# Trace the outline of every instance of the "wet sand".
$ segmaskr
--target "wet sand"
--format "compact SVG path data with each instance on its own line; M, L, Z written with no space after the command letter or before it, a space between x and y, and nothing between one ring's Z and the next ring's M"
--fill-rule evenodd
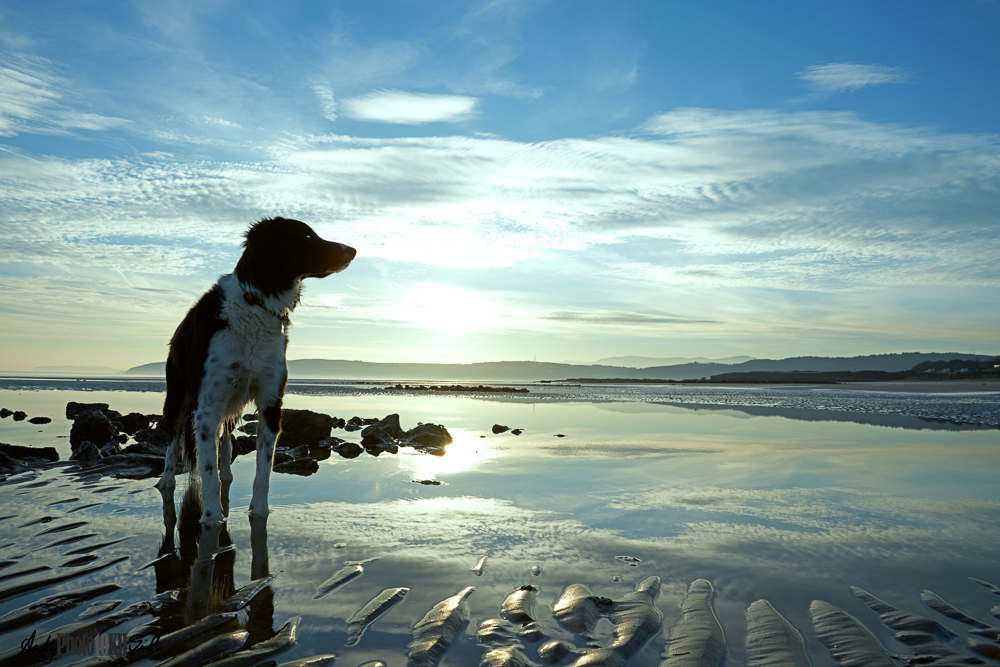
M868 382L825 384L775 384L767 386L780 387L786 389L831 389L855 391L868 391L914 393L951 393L980 392L1000 392L1000 380L970 380L968 381L937 381L915 382L902 381L898 382ZM754 386L748 384L735 386ZM716 386L729 386L727 385L712 385Z
M917 664L986 661L993 645L968 618L991 624L1000 575L997 563L1000 458L995 430L935 431L908 417L904 428L851 421L808 421L772 414L636 401L498 401L469 398L368 394L363 396L290 394L287 406L371 418L398 411L404 423L443 422L456 438L443 457L407 453L324 459L313 476L272 475L272 516L263 526L246 518L254 468L252 455L236 458L228 527L209 539L197 530L197 512L183 510L185 478L179 479L177 528L168 530L155 479L125 480L59 466L14 475L0 483L0 626L0 657L14 664L26 637L97 628L178 639L203 662L234 649L234 660L251 651L278 664L337 653L337 665L404 664L456 667L475 664L632 665L716 664L724 652L726 665L791 664L893 664L889 652ZM749 392L769 410L782 395L806 397L832 409L861 395L840 384L753 391L705 389L722 397ZM58 418L41 428L0 422L0 440L13 443L30 434L38 444L61 444L69 424ZM17 409L31 396L39 412L57 416L66 403L44 406L45 392L6 393L2 402ZM153 411L161 396L109 395L110 407ZM965 410L970 401L942 397L943 411ZM493 433L495 422L524 431ZM899 396L889 407L924 398ZM414 479L442 481L441 485L412 484ZM71 665L85 655L52 662Z

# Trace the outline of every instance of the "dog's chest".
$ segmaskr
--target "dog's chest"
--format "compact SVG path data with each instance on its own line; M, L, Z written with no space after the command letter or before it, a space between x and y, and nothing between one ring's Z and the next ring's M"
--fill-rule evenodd
M284 323L265 311L255 312L255 308L238 303L231 303L223 310L227 325L214 336L210 356L215 356L220 366L227 369L237 379L283 375L285 350L287 340Z

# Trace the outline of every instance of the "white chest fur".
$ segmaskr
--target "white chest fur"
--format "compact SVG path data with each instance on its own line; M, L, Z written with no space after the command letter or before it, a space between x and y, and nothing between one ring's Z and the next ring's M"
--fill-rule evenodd
M250 400L260 397L269 399L276 398L283 387L286 373L285 354L287 339L287 320L282 320L260 306L248 304L243 298L243 292L234 276L230 274L220 279L219 283L226 296L220 316L226 325L213 335L209 345L202 394L215 404L226 404L228 414L238 410Z

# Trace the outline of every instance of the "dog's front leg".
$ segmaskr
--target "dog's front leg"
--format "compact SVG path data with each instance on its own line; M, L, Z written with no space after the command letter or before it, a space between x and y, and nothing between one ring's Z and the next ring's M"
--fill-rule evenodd
M250 515L263 518L269 515L268 499L269 487L269 481L277 438L280 432L281 424L281 398L277 398L273 404L269 405L257 400L258 414L262 417L258 422L256 456L256 467L251 504L249 510Z
M197 447L197 466L201 481L201 491L203 506L203 512L200 522L204 527L223 524L226 520L221 503L221 490L218 466L218 445L219 427L222 415L219 411L199 409L195 416L195 432Z

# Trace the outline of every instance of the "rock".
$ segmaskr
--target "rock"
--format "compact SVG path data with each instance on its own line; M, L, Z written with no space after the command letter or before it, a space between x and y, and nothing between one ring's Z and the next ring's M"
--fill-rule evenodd
M353 432L361 429L361 426L350 422L346 422L342 429L348 432Z
M293 458L293 459L297 459L309 456L310 450L309 446L305 445L302 445L293 449L289 449L288 452Z
M317 443L317 447L325 449L329 449L334 450L346 442L344 439L335 436L331 436L322 440Z
M364 420L358 416L354 416L346 422L353 425L358 426L364 426Z
M410 481L413 483L416 483L424 485L440 485L443 483L438 480L432 480L428 479L422 480L417 480L415 479Z
M391 443L385 443L365 445L364 448L368 453L376 457L383 453L387 452L391 454L398 454L398 445Z
M0 451L0 473L10 473L25 470L26 466L6 454L2 451Z
M121 430L130 436L134 435L142 429L148 428L150 424L150 420L146 415L136 412L132 412L120 418L119 422L121 426Z
M106 444L100 448L101 455L105 457L119 454L123 451L117 441L111 441Z
M238 455L246 454L255 451L256 447L256 437L245 436L236 436L234 449Z
M48 417L40 416L34 417L28 419L29 423L38 425L51 423L52 419Z
M74 421L70 433L70 448L75 449L85 441L106 443L114 439L116 431L107 417L99 411L95 410L89 413L80 414Z
M22 463L32 464L53 462L59 460L59 455L55 448L51 447L34 447L15 445L0 443L0 452Z
M513 435L518 436L523 432L523 429L517 428L510 431Z
M156 456L145 455L136 453L122 453L105 457L100 461L108 467L110 472L116 476L132 478L136 479L145 477L158 476L163 472L164 464L163 458Z
M441 448L453 442L451 435L444 426L435 424L421 424L416 427L402 434L400 438L401 444L411 443L415 448Z
M27 418L27 414L23 411L15 411L12 416L14 421L22 421Z
M4 419L12 415L13 413L14 412L6 408L0 408L0 418L4 418Z
M99 449L92 443L88 441L83 441L75 448L69 460L87 464L97 463L101 462L103 458Z
M286 451L275 451L273 459L273 466L283 463L288 463L293 461L294 457Z
M345 442L332 448L330 448L344 458L350 459L357 458L365 449L360 444L352 442Z
M242 425L238 430L242 432L251 436L255 436L257 433L257 422L250 422Z
M257 421L259 416L255 413L251 413L253 414L248 413L248 414L243 415L242 419L244 420L242 421Z
M346 420L342 418L338 418L334 418L333 428L344 428L345 424L346 424Z
M69 420L75 420L85 414L89 414L96 410L107 410L110 406L105 403L79 403L71 401L66 405L66 418Z
M508 426L498 424L494 424L491 431L495 434L499 434L505 432L509 430Z
M139 442L128 446L123 449L122 453L157 457L161 458L165 458L167 445L158 445L146 442Z
M384 418L374 422L366 427L361 431L362 437L361 444L366 447L374 445L382 445L391 443L404 434L399 424L399 414L390 414Z
M153 445L166 447L170 444L171 438L166 429L154 428L143 428L132 434L136 442L144 442Z
M281 434L280 438L282 443L286 445L295 446L302 444L312 445L321 440L330 436L332 428L333 418L328 415L307 410L300 410L284 409L282 413Z
M273 471L288 474L293 474L305 476L311 475L319 470L319 464L314 460L308 457L304 457L273 466Z

